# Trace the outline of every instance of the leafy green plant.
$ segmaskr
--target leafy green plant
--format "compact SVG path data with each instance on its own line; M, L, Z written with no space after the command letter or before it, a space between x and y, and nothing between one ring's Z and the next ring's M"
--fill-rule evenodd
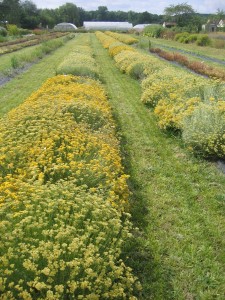
M19 66L20 65L19 60L17 56L13 56L11 59L11 65L13 69L17 69Z
M196 41L196 44L199 46L207 46L211 45L211 39L207 36L209 35L204 34L202 35L198 35L198 37Z
M183 33L179 33L175 35L175 41L177 41L181 43L188 43L188 39L190 35L188 32L181 32Z
M14 36L15 36L19 35L19 31L20 32L18 27L14 24L9 24L8 23L7 28L9 35Z
M201 103L194 111L192 115L184 119L183 126L183 132L182 136L186 144L193 149L193 151L206 157L215 158L219 157L221 158L225 158L225 109L220 102L214 102L213 97L211 102L205 103Z
M164 31L164 27L160 25L149 25L144 28L143 35L146 36L157 38L159 38L163 31Z
M6 37L8 33L6 29L4 27L0 27L0 36L5 37Z

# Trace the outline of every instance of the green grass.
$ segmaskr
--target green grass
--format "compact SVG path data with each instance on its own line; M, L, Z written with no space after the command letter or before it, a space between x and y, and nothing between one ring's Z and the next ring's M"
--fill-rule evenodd
M214 164L195 158L184 149L179 138L165 133L158 129L154 115L140 102L141 90L138 82L119 72L105 49L93 37L93 43L96 57L101 69L101 76L104 80L116 118L120 128L122 144L127 172L131 175L130 184L133 194L131 201L133 218L135 225L139 226L142 231L137 238L137 243L131 253L131 263L143 284L143 299L224 299L225 281L225 258L224 254L225 234L224 214L225 196L224 190L225 182L225 176L218 170Z
M55 75L57 67L62 59L71 51L72 47L76 44L77 40L75 39L69 41L63 46L58 49L51 54L45 57L40 61L34 65L25 72L19 75L6 84L0 87L0 117L7 112L18 105L26 99L33 91L37 90L46 79L51 77Z
M225 176L218 170L214 164L192 157L183 147L179 138L159 130L157 126L154 114L140 102L141 90L139 82L119 72L107 52L97 41L93 34L92 41L96 59L101 70L100 78L103 78L119 129L126 170L131 176L129 183L133 194L131 201L132 212L134 224L139 227L140 231L132 245L126 249L129 253L130 257L129 263L141 280L143 287L142 299L151 300L178 299L224 299L225 281L224 274L225 258L224 254L225 234L224 218L225 198ZM7 84L0 88L0 116L21 103L48 78L55 75L55 68L76 43L76 38L53 53Z

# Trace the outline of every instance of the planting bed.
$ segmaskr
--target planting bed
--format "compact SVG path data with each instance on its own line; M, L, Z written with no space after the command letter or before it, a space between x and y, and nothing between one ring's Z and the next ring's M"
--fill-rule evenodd
M224 128L224 87L216 81L204 79L186 72L122 42L123 36L99 33L95 35L85 33L56 51L4 86L0 88L1 103L0 162L0 230L1 234L0 253L0 299L82 299L86 300L117 299L141 300L162 299L224 299L224 266L225 226L223 217L225 176L216 168L214 163L201 159L202 156L223 160L225 151L223 138ZM190 150L201 155L195 158ZM17 87L19 93L11 95Z

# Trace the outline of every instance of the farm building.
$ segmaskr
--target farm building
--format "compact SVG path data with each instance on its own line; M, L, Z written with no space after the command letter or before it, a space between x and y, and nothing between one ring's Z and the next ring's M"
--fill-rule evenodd
M164 28L171 28L176 26L178 24L175 22L164 22L163 25Z
M216 32L217 30L218 21L212 20L208 20L207 23L202 25L202 30L208 32Z
M91 21L93 22L84 22L83 25L86 30L114 30L125 31L129 30L133 28L133 26L131 23L127 22L97 22Z
M60 23L56 25L55 24L54 30L57 31L75 31L77 28L74 24L70 23Z

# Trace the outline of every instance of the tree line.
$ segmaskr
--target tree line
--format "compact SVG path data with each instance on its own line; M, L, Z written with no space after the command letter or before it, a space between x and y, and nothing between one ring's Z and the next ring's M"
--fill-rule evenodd
M77 27L81 27L84 21L126 21L132 23L133 25L140 24L145 24L152 23L161 24L165 21L173 21L177 22L177 25L182 27L187 26L194 26L200 28L210 15L203 15L197 14L191 6L186 3L182 3L177 5L171 5L165 8L164 15L152 14L146 11L144 12L138 12L130 11L126 12L122 11L109 11L106 6L99 6L97 10L89 11L85 11L83 8L79 7L72 3L67 3L55 9L38 9L36 5L32 1L28 0L23 1L17 0L0 0L0 22L3 24L7 23L16 25L23 28L32 29L39 27L46 28L52 28L57 24L63 22L67 22L75 24ZM221 17L225 15L223 10L218 9L217 13L214 17Z
M67 22L72 23L79 27L82 26L84 21L128 21L134 25L142 23L159 23L163 21L163 16L155 14L152 14L146 11L141 13L130 11L126 12L122 11L109 11L106 6L99 6L97 10L93 11L87 11L80 7L78 7L72 3L67 3L55 9L38 9L36 5L32 1L28 0L23 1L17 0L3 0L0 4L0 21L3 23L8 22L6 23L15 24L23 28L32 29L36 28L39 26L51 28L55 25L61 22Z

